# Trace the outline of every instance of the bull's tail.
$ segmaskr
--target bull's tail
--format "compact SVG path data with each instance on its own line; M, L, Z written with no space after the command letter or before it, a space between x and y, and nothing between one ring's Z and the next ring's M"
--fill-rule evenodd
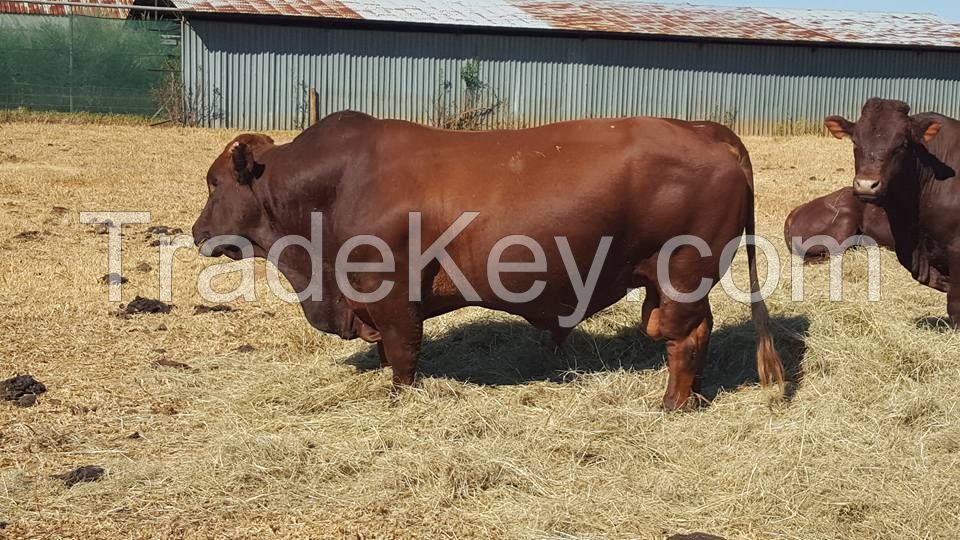
M761 289L758 274L755 242L747 241L747 248L750 288L752 297L751 302L752 318L757 329L758 341L756 356L757 367L760 384L765 387L775 385L780 393L784 393L784 373L781 360L775 348L770 329L770 316L764 301L758 296ZM753 237L756 231L754 201L754 187L752 167L747 149L741 143L738 148L740 155L740 162L747 179L749 188L747 196L747 217L745 231L748 237Z

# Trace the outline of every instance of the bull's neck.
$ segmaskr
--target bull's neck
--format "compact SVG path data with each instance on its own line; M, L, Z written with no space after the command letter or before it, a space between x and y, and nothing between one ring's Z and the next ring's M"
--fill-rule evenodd
M914 156L906 160L898 174L889 185L888 191L881 204L887 214L894 239L898 259L903 266L914 272L916 264L915 255L920 238L920 197L934 179L934 172L924 161L920 153L914 152Z

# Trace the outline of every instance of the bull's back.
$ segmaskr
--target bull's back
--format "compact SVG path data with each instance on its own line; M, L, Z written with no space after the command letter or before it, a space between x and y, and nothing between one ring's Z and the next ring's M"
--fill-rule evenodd
M635 267L656 255L666 241L683 233L701 236L719 253L726 242L743 232L750 178L744 172L745 151L731 132L720 138L712 125L645 118L569 122L525 130L464 133L436 130L402 122L385 122L376 142L374 165L364 187L351 197L372 211L353 213L365 217L355 222L349 234L387 235L389 244L400 251L407 249L408 212L420 212L422 223L422 245L425 249L465 212L479 212L475 219L446 249L482 298L492 298L487 273L487 256L502 238L522 234L543 248L548 272L506 275L504 283L508 290L524 291L538 279L548 282L545 297L562 305L575 301L557 237L563 238L574 255L581 274L585 276L603 237L613 237L600 280L608 289L597 293L599 305L620 299L634 279ZM529 262L532 256L527 248L511 248L501 254L504 262ZM448 276L441 270L435 279L437 295L451 291Z
M482 211L506 224L522 219L517 210L548 223L557 216L580 212L624 218L615 214L648 208L661 223L674 215L680 224L684 214L700 211L703 205L722 203L725 197L740 198L744 179L744 160L749 171L749 159L738 138L723 127L708 123L682 122L651 118L574 121L523 130L507 130L484 132L460 132L437 130L403 122L393 122L386 125L377 152L377 181L395 204L406 199L407 204L429 209L448 221L464 210ZM396 196L400 186L408 196L398 200Z

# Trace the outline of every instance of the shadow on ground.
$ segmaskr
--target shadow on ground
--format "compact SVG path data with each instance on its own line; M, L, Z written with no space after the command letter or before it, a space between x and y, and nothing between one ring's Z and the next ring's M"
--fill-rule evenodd
M958 329L953 326L948 318L935 316L929 316L925 317L921 317L915 320L916 327L921 330L934 331L944 333L956 331Z
M483 385L516 385L539 381L565 382L574 379L578 374L620 370L635 371L656 370L664 368L666 360L664 344L652 341L634 325L616 329L612 335L594 334L578 328L559 349L546 344L546 335L522 321L486 320L479 319L452 329L443 334L425 339L418 368L419 375L446 378ZM755 354L756 334L752 321L748 320L740 324L715 328L711 340L709 357L703 374L701 392L709 401L722 391L730 391L740 386L758 383ZM791 397L802 380L802 361L806 351L805 342L810 321L805 317L775 317L771 320L777 348L781 355L788 381L787 398ZM344 361L362 371L379 369L379 358L374 346L350 357Z

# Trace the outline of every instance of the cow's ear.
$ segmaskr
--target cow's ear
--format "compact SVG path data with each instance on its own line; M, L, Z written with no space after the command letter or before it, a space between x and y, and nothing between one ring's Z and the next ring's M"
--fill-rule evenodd
M929 142L936 137L943 126L942 121L937 117L930 115L917 115L913 117L914 129L918 140L925 143Z
M242 142L235 142L231 148L231 156L237 182L246 185L251 183L254 179L256 166L251 149L248 145Z
M830 116L825 119L824 124L833 136L838 139L842 139L846 136L850 135L853 129L853 123L840 116Z

